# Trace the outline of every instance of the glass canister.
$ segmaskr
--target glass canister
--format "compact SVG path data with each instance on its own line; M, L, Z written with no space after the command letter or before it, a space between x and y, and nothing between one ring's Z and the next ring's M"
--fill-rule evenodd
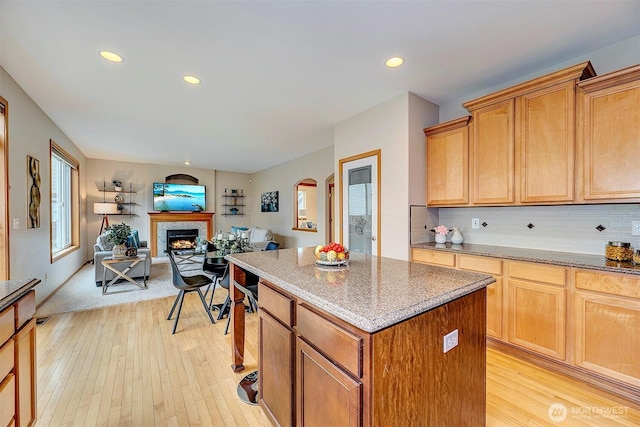
M635 265L640 265L640 249L638 249L634 252L633 257L633 259L632 260Z
M633 250L628 242L609 241L605 248L605 257L610 260L619 261L630 261L633 257Z

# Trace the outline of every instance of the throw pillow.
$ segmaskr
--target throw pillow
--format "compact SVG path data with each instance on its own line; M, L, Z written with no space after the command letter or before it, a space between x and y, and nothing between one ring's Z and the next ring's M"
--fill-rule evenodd
M250 237L250 241L251 243L256 242L261 242L267 240L267 235L269 231L270 230L254 227L256 228L252 228L251 234Z
M237 235L243 232L244 231L245 233L248 229L248 227L231 226L231 233Z
M132 230L131 236L132 238L134 247L139 248L140 246L140 242L138 230Z
M115 245L109 241L106 234L103 234L97 237L97 244L102 251L111 251Z

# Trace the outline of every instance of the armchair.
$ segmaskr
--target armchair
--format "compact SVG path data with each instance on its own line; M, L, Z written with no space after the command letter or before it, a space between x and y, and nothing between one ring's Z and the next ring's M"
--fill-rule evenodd
M104 268L101 261L106 258L112 256L112 251L113 245L108 242L105 233L98 236L94 248L94 273L96 286L102 286ZM137 231L133 231L131 240L138 246L138 253L142 253L146 254L146 260L136 265L129 271L128 276L134 278L138 278L145 277L145 279L149 279L152 261L151 254L146 241L140 241L137 235ZM106 280L110 280L115 277L115 273L107 269L106 274Z

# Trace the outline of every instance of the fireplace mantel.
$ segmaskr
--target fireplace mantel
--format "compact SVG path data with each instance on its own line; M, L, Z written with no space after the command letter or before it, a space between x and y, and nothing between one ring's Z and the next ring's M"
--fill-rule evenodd
M150 248L152 257L158 257L157 238L157 224L163 222L207 222L207 239L211 239L212 235L213 219L214 212L165 212L156 211L152 212L148 212L150 219Z

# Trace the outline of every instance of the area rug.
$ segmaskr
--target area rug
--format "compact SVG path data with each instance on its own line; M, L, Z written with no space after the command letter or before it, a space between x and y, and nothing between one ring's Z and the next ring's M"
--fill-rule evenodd
M121 304L167 297L178 295L178 290L172 285L172 273L168 258L164 257L153 258L150 276L147 282L148 289L142 289L127 282L123 282L110 286L107 294L102 295L102 288L95 285L94 265L90 264L85 265L36 310L36 317L41 318L63 313L86 310Z

